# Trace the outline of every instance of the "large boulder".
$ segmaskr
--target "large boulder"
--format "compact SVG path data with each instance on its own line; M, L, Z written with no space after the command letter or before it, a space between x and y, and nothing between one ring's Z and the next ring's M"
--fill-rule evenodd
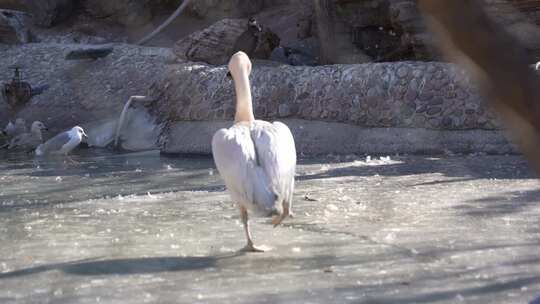
M173 48L174 52L179 59L193 61L200 61L216 65L223 64L228 60L233 50L233 46L237 38L245 31L247 20L243 19L224 19L215 23L211 26L203 30L194 33L178 41Z
M28 11L32 16L34 24L38 26L45 27L50 27L63 21L69 17L72 13L74 5L72 0L23 0L23 2L26 7Z
M225 64L229 59L233 52L233 47L236 40L247 29L247 19L228 19L226 18L219 21L204 30L198 31L176 42L174 47L174 51L178 58L182 60L195 61L200 61L215 65ZM257 48L254 53L254 59L267 59L272 52L272 50L278 46L280 41L279 37L268 28L264 28L260 36Z

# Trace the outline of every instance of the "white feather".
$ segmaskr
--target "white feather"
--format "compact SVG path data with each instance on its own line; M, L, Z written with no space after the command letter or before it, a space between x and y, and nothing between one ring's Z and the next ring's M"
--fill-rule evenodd
M294 188L294 180L296 161L296 152L293 137L288 127L282 123L276 122L272 124L264 121L257 120L252 122L243 122L237 123L228 129L222 129L216 132L212 141L212 151L217 168L224 181L231 196L237 203L260 215L266 215L274 208L281 209L282 202L292 203L292 195Z

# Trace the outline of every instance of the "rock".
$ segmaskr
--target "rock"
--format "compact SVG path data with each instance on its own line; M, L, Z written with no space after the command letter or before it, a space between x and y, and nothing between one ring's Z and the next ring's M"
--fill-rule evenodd
M466 113L462 111L463 105L457 95L449 99L444 99L444 92L429 89L436 73L442 73L454 90L468 91L467 102L479 105L483 99L471 84L462 82L461 70L451 64L439 63L401 62L354 65L315 66L317 67L254 64L251 76L252 91L257 118L271 120L281 117L353 124L364 127L432 128L445 129L459 130L470 127L464 124ZM151 95L163 97L151 106L151 111L157 115L156 120L171 123L196 120L203 121L215 119L232 120L234 113L232 106L235 94L232 82L222 80L227 67L216 67L198 63L185 62L180 64L169 65L162 84L156 84ZM425 71L416 77L410 71L405 79L397 77L399 69L411 71L420 70ZM495 120L484 114L477 114L489 121ZM473 128L480 127L476 118L472 123ZM422 89L422 94L417 94L414 85ZM395 88L396 93L389 92L389 88ZM198 113L196 118L189 113Z
M247 17L251 16L260 12L264 5L265 0L251 0L247 1L243 0L199 0L190 2L189 8L194 14L201 18L212 18L217 19L226 17L230 18Z
M93 59L103 58L110 54L113 50L113 47L106 45L100 45L96 46L83 46L79 48L71 50L67 54L65 58L67 60Z
M272 61L279 62L287 64L291 64L291 62L289 59L289 54L287 50L283 47L280 46L280 47L275 48L272 52L269 59Z
M36 88L44 84L48 84L50 88L34 98L17 114L29 121L40 120L50 128L52 133L64 130L78 124L82 124L105 119L118 118L121 110L129 97L133 95L145 95L152 84L157 83L164 74L165 66L172 56L170 49L151 47L140 47L123 44L112 44L114 51L106 57L95 60L77 61L68 61L64 59L65 53L82 46L78 44L58 44L30 43L16 46L0 45L0 81L9 81L13 76L13 70L8 67L17 64L21 65L24 79ZM0 125L7 124L9 106L0 94Z
M200 61L216 65L227 63L233 51L234 44L237 39L246 29L247 19L224 19L217 22L205 29L194 33L178 41L174 47L174 52L180 60ZM254 59L267 59L270 55L273 49L279 45L279 37L268 28L264 28L260 35L259 42L254 55Z
M259 39L258 44L253 57L257 59L268 59L275 48L279 46L280 42L280 38L268 28L264 28L262 32L259 35Z
M225 64L228 60L232 52L233 46L237 37L241 35L245 30L247 19L224 19L215 23L211 26L201 31L198 31L176 42L173 50L179 59L193 61L200 61L216 65Z
M313 0L297 0L295 1L291 1L286 5L281 5L273 7L267 5L261 12L255 16L261 26L271 29L274 33L278 33L281 40L281 46L285 46L292 47L293 44L300 40L304 40L311 37L316 36L316 23L314 18L313 5Z
M13 44L23 43L27 43L32 41L32 35L29 29L26 24L27 20L27 15L24 13L19 11L9 10L0 9L0 43Z
M73 10L73 0L23 0L23 2L32 16L33 23L38 26L43 27L50 27L59 23L63 21L68 18L71 14Z
M313 37L305 40L298 41L287 46L282 46L275 48L269 58L270 60L285 63L290 65L299 66L313 66L318 64L319 55L318 44L317 40Z
M5 9L22 10L25 8L24 5L21 0L0 0L0 8Z
M419 12L415 1L409 0L405 0L403 1L399 1L391 2L389 8L389 17L391 22L395 29L400 29L405 32L417 32L425 30L425 26L421 18L419 18Z
M115 1L107 0L86 0L84 5L87 12L88 12L95 17L100 18L109 17L121 24L128 26L140 26L149 22L152 16L150 10L150 0L113 0Z

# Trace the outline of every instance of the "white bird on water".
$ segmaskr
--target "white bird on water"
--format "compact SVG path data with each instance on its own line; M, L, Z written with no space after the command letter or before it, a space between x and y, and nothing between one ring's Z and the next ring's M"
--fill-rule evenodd
M249 78L251 71L251 62L246 54L242 52L238 52L231 57L229 64L229 69L234 81L236 96L236 109L234 125L228 129L224 128L217 131L212 140L212 153L218 170L225 183L231 198L238 204L248 244L244 247L245 251L259 252L264 251L254 245L250 232L248 222L248 211L264 216L272 216L272 223L276 226L291 213L296 161L296 152L294 140L291 132L287 126L280 122L271 123L254 118Z
M27 132L26 124L25 120L21 118L17 118L13 124L10 120L9 122L3 130L2 133L9 138L12 138L16 136Z
M71 129L58 134L44 143L38 146L35 152L37 156L42 156L46 155L55 154L66 155L79 145L81 142L83 137L87 137L87 136L83 129L78 126L76 126Z
M37 146L43 142L42 134L42 130L47 130L46 126L42 122L38 121L34 121L32 124L31 129L29 133L23 133L16 136L11 140L9 144L8 149L15 149L19 150L31 151L37 147Z

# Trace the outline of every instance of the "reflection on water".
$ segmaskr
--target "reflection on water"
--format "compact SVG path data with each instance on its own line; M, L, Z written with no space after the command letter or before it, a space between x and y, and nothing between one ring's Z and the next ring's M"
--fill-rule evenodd
M57 157L41 159L22 153L9 153L5 151L0 151L0 206L26 206L36 204L55 204L122 195L168 192L182 190L204 190L223 189L222 184L214 170L214 165L211 157L173 157L161 155L158 151L120 154L105 150L80 150L75 154L71 156L72 162L63 157Z

